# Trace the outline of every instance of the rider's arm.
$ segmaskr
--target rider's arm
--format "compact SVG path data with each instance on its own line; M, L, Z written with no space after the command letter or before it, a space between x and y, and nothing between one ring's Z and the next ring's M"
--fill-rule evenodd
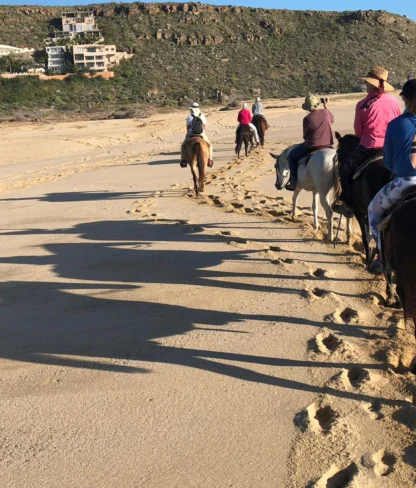
M354 125L355 135L362 138L363 130L362 111L360 106L357 105L355 114L355 118Z
M308 133L309 128L308 124L308 120L307 117L304 117L303 122L303 139L306 140Z
M207 129L207 122L206 118L204 114L202 114L201 117L201 119L203 123L203 128L205 132Z
M383 150L383 157L385 166L391 171L393 171L393 141L390 128L388 127L386 133Z
M416 136L415 136L412 143L411 148L411 153L410 157L411 159L411 163L414 169L416 169Z

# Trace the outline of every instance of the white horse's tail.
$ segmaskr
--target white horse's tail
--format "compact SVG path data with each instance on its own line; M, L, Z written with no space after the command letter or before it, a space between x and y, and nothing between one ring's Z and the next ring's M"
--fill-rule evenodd
M342 188L341 187L340 177L339 166L339 160L337 152L334 157L334 165L333 176L334 178L333 183L334 181L333 190L333 202L335 202L339 197L341 193Z

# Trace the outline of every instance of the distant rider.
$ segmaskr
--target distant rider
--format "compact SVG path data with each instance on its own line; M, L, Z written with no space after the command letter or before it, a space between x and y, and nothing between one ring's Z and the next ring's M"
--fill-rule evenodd
M406 107L405 113L390 122L387 128L384 145L384 165L394 174L394 179L380 190L371 202L368 209L368 216L371 233L376 242L378 250L380 250L379 232L378 227L387 212L399 202L405 190L412 186L416 186L416 78L405 83L401 95ZM377 273L383 273L383 266L379 257L370 264L370 271Z
M238 119L239 124L237 128L237 132L239 128L239 127L244 125L249 126L251 130L254 134L255 142L256 140L257 145L259 145L260 141L258 134L257 129L252 123L252 115L250 111L249 111L247 107L247 103L243 103L242 105L242 109L238 114L237 121Z
M302 106L303 109L310 112L303 120L303 134L304 142L291 151L288 158L290 173L290 180L286 187L287 190L294 191L297 185L297 174L299 161L313 150L317 148L331 147L333 144L333 137L331 125L334 121L334 116L327 108L328 100L323 99L319 100L315 95L309 93L305 98L305 102Z
M263 113L263 108L260 97L257 97L252 107L252 112L253 116L260 115L264 116Z
M389 123L401 114L399 105L395 97L386 93L394 91L394 87L387 82L388 78L388 71L381 67L376 66L364 77L360 80L365 82L368 95L358 103L356 107L354 127L355 133L360 139L360 144L353 154L351 159L341 166L341 180L342 192L340 198L344 204L339 204L334 206L334 211L346 215L351 216L353 212L352 208L353 204L351 190L354 175L359 166L374 156L382 155L386 131Z
M186 142L193 136L201 136L207 144L209 148L209 155L208 166L212 167L214 163L213 162L213 147L208 138L205 131L207 130L207 123L205 115L200 111L199 103L194 102L190 108L189 106L190 113L186 120L186 131L187 131L185 139L181 147L181 160L180 167L185 167L188 165L184 159L184 153Z
M253 104L252 109L253 117L257 116L261 116L266 122L267 124L267 120L263 113L263 105L262 105L260 97L258 97L255 99L255 103Z

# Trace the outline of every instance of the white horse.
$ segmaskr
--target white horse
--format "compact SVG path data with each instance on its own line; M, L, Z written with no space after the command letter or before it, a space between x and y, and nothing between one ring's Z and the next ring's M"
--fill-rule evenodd
M299 195L302 190L313 192L313 198L312 205L315 229L319 229L318 214L318 207L319 209L318 197L325 211L328 223L328 233L327 240L332 241L334 237L333 234L333 214L332 205L338 199L340 192L340 188L336 150L327 148L320 150L312 154L307 164L305 164L307 159L303 158L300 160L298 170L298 181L296 189L293 194L293 199L292 218L294 219L296 215L296 203ZM288 157L290 153L297 145L287 148L280 156L270 153L272 157L276 159L275 167L277 179L275 185L279 191L285 186L289 179L290 175L288 164ZM347 240L350 241L351 233L351 219L347 219Z

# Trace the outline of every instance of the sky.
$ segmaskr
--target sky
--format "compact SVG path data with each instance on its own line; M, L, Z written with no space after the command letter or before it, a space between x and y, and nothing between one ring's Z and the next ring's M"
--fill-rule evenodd
M236 5L263 8L309 10L312 6L314 10L337 10L341 11L348 10L385 10L406 16L416 21L416 0L395 0L397 1L385 0L372 1L364 0L339 0L335 2L332 0L316 0L311 4L310 0L228 0L223 1L219 0L212 0L202 3L207 3L217 5ZM61 6L74 5L85 5L93 3L121 3L107 0L96 1L86 0L0 0L0 5L57 5Z

